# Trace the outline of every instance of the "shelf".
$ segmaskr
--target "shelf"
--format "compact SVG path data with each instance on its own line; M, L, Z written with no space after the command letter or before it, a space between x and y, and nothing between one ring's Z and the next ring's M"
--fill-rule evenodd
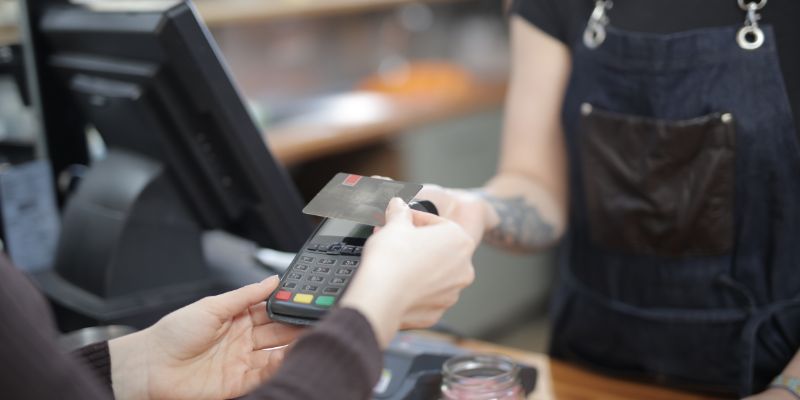
M419 0L196 0L195 5L209 27L245 23L249 23L288 18L304 18L326 16L372 11L389 8L405 4L419 3ZM422 0L426 3L440 3L466 0Z

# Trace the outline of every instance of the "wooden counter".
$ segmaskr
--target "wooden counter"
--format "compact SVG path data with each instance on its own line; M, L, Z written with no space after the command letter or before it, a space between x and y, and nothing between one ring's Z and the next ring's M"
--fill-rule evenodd
M324 156L347 151L381 141L413 128L459 115L466 114L502 105L505 93L505 84L485 84L472 87L468 93L454 97L398 97L360 92L345 94L322 109L314 111L294 120L283 122L266 130L266 139L275 156L285 165L290 166Z
M710 397L666 388L602 376L557 360L550 359L547 355L536 353L526 352L521 350L473 340L456 341L458 345L473 351L504 354L522 363L537 367L539 373L536 390L529 396L528 400L548 400L552 399L565 400L702 400L714 399Z
M367 12L420 2L420 0L194 0L194 4L207 26L212 27L270 21L291 18L304 18L321 17L362 12ZM15 43L19 41L17 26L12 25L0 26L0 45ZM466 0L421 0L426 3L438 3L460 1Z

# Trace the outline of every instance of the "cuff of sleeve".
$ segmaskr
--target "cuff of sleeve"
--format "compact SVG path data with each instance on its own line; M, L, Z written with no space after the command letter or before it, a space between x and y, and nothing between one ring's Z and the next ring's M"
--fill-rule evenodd
M83 347L75 351L73 354L85 362L92 370L97 377L109 388L111 388L111 366L108 343L107 341L104 341Z
M362 368L361 374L366 380L367 385L371 389L380 377L382 365L382 351L372 326L365 316L355 309L349 308L338 308L333 310L324 318L318 324L320 330L331 332L339 340L345 343L345 348L349 348L358 365Z
M320 400L339 399L368 399L372 395L372 390L380 375L382 364L382 353L370 323L359 311L347 308L337 308L332 310L302 337L296 343L287 355L281 367L268 385L264 386L255 398Z

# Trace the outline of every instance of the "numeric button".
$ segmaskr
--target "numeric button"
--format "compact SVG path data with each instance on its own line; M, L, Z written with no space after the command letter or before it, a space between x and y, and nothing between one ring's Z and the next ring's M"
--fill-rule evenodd
M341 290L341 288L335 287L327 287L323 289L323 293L328 294L338 294Z
M343 285L347 282L347 278L337 277L335 277L331 279L330 283L332 284Z
M349 268L341 268L336 271L336 274L341 275L348 276L352 275L353 271L353 269Z

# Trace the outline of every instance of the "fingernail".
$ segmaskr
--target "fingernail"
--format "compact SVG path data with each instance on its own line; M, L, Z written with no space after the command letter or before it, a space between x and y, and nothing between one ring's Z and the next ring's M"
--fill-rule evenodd
M278 275L273 275L263 280L262 281L261 283L267 283L280 280Z

